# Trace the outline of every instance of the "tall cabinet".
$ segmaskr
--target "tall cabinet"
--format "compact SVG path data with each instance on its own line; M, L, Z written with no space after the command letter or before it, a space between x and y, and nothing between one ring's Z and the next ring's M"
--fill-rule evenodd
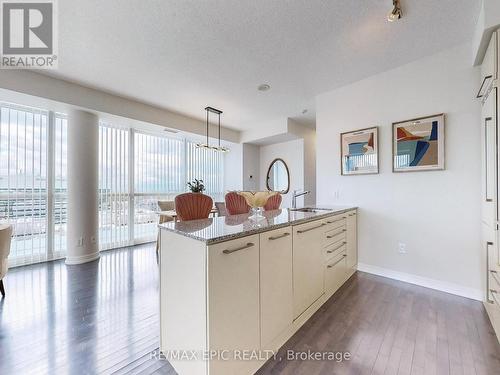
M499 55L500 49L499 33L497 30L492 37L481 67L481 79L479 91L476 97L482 102L481 121L482 159L482 212L481 217L483 258L486 272L485 289L485 307L497 335L500 339L500 236L499 225L500 211L499 198L500 154L499 150L500 136L498 118L498 111L500 107L498 92Z

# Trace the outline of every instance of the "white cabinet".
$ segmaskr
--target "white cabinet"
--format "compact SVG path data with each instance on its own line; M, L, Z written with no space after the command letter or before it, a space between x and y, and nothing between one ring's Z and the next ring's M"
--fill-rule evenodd
M347 230L347 241L346 258L348 277L357 270L357 265L358 261L357 240L357 211L352 211L347 214L346 226Z
M477 96L481 101L482 106L481 117L481 136L482 148L481 152L482 166L482 174L481 178L482 190L481 196L482 246L485 267L484 271L486 275L485 306L493 326L500 339L500 288L499 277L500 273L499 234L498 227L500 215L500 207L498 203L499 189L499 152L498 147L500 140L497 114L500 107L498 95L499 43L498 31L493 33L492 37L481 67L481 80L479 84L480 88Z
M261 347L267 349L277 349L272 347L273 341L277 338L292 324L293 318L292 263L292 231L290 227L271 231L260 234L260 298L261 340Z
M356 217L350 216L357 211L352 210L346 213L327 216L297 225L292 221L288 226L213 244L204 242L179 233L162 229L160 236L160 348L163 353L178 354L185 350L198 352L197 360L185 360L181 358L169 358L169 362L179 374L202 375L253 374L265 363L266 358L242 358L252 353L263 355L282 346L345 281L350 272L356 269L357 256L355 243ZM219 357L207 358L209 353L218 353ZM224 218L219 218L217 225L225 225Z
M247 350L258 350L260 346L259 301L259 235L253 235L225 242L208 247L208 332L209 350L228 350L232 353L234 349ZM210 374L233 374L245 372L245 368L253 366L249 361L233 360L210 361Z
M324 276L323 271L324 263L323 248L324 228L327 224L321 221L315 221L308 223L299 225L293 227L293 282L294 318L298 317L322 295L324 291Z
M493 35L483 61L481 68L481 85L477 96L481 100L482 106L481 116L482 166L482 221L486 224L493 228L498 219L497 190L497 170L498 162L497 157L498 149L497 142L498 138L497 111L497 90L495 86L497 75L498 60L497 41L497 33L493 33Z

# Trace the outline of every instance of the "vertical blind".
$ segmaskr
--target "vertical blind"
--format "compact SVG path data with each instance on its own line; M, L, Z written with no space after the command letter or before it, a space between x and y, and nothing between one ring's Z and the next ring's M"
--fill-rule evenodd
M134 148L135 152L134 163L134 239L138 242L154 239L157 231L156 224L158 220L158 208L157 201L162 200L173 200L176 195L185 191L185 175L184 168L185 164L184 141L180 139L138 132L134 132Z
M100 123L99 183L100 209L100 249L114 248L154 240L157 234L158 212L158 200L173 200L175 196L186 191L187 182L196 178L204 181L206 188L205 193L211 195L216 200L223 199L224 189L223 185L224 161L223 154L209 150L196 148L195 143L189 140L142 132L131 129L120 128L106 123Z
M114 248L130 244L130 234L129 215L130 199L128 175L129 171L129 130L115 127L109 124L101 123L99 129L99 241L101 249Z
M0 222L12 224L14 231L9 262L11 266L38 262L60 257L65 253L66 207L66 138L67 121L64 115L35 108L14 105L7 103L0 103Z
M196 147L196 143L191 141L186 141L187 153L186 171L187 177L187 181L193 181L195 178L203 180L206 189L205 193L211 196L216 201L224 201L224 153L204 148L200 148Z
M158 200L173 200L176 195L186 191L186 182L196 178L204 180L207 193L217 200L223 200L224 157L222 153L196 148L195 143L189 140L154 134L148 134L102 122L99 129L99 241L101 249L113 248L156 239ZM9 259L10 267L64 257L66 250L67 190L67 133L68 121L66 115L42 109L0 102L0 223L13 224L14 232Z

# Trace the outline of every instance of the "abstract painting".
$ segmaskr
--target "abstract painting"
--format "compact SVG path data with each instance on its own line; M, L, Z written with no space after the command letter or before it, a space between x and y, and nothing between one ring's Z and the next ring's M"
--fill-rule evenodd
M375 174L379 172L378 163L378 127L374 127L372 128L362 129L341 134L341 175Z
M393 172L415 171L444 170L444 128L445 118L444 114L440 114L432 116L404 121L404 122L393 123Z

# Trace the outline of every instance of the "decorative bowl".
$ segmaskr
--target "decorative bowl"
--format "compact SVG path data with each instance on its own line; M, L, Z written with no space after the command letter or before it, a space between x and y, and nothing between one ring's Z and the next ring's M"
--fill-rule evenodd
M244 197L246 202L252 209L253 215L248 218L254 220L264 218L261 212L263 208L267 202L269 198L279 193L278 192L266 191L259 191L255 192L249 191L242 191L237 193Z

